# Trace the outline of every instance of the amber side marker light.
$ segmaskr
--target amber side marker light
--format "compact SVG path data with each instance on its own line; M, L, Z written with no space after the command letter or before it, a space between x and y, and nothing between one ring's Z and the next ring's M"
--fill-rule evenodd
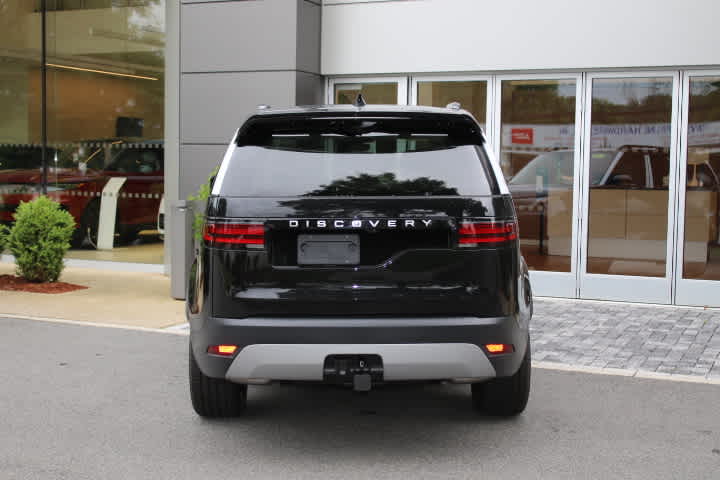
M486 344L485 346L489 354L496 354L509 353L514 351L513 345L509 344Z
M210 354L224 356L231 356L235 353L237 349L237 345L212 345L208 347L207 352Z

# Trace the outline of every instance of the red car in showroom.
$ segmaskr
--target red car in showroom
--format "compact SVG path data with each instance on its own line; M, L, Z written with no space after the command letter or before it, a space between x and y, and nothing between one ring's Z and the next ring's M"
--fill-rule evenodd
M70 150L47 149L48 166L47 195L73 215L77 226L71 242L74 249L86 246L93 248L97 245L98 228L100 217L100 206L103 197L117 195L117 204L115 228L116 239L121 243L131 242L143 230L156 230L159 210L164 191L164 152L162 142L145 141L131 142L124 140L104 140L80 143ZM7 224L13 222L13 214L21 201L30 201L42 192L41 148L37 146L0 146L0 222ZM118 191L104 190L111 178L124 178Z

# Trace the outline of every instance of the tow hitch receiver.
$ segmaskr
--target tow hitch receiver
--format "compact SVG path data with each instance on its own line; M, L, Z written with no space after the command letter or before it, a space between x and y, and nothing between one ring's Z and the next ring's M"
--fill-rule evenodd
M354 390L359 391L369 391L373 383L378 383L383 381L383 366L381 356L374 354L337 354L335 355L329 355L325 358L323 370L323 377L325 382L343 385L352 385Z

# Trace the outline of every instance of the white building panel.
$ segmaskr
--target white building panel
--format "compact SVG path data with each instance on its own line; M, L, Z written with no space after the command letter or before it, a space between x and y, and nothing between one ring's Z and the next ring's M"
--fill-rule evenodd
M720 31L717 27L720 10L719 0L605 0L601 1L575 0L518 0L510 2L478 0L414 0L376 2L324 3L322 20L322 73L326 75L421 72L617 68L655 66L699 66L719 64L720 58L716 47L720 42Z

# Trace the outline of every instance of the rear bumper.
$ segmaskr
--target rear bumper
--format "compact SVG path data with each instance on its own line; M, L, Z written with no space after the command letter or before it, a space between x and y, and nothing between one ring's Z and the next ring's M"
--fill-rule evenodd
M336 354L378 354L383 360L385 381L424 380L445 380L459 382L477 382L496 377L510 376L516 372L520 365L527 346L527 324L521 324L516 317L479 318L475 317L389 318L256 318L234 319L196 317L191 320L191 344L196 361L205 375L216 378L224 378L241 383L266 383L272 381L323 381L323 363L326 356ZM207 346L230 343L239 347L234 359L206 354ZM514 345L514 352L500 355L487 355L483 346L488 343L506 343Z
M483 381L495 377L496 373L483 350L476 345L460 343L425 343L421 344L255 344L244 347L234 359L226 373L225 378L236 383L261 384L277 381L323 381L323 365L327 356L347 354L378 355L382 358L384 371L383 376L384 381L421 381L444 380L467 383Z

